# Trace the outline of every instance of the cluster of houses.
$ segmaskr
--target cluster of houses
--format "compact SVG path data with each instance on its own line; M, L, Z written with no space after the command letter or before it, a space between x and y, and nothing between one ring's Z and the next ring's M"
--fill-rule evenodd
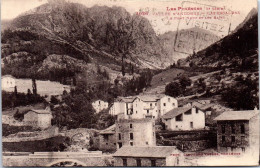
M165 125L166 130L173 131L181 131L204 130L205 128L206 118L212 114L212 109L210 104L204 104L197 102L190 103L181 107L178 107L178 102L175 98L165 95L143 95L128 97L120 97L110 106L109 113L117 116L117 120L115 124L106 129L101 131L99 135L100 139L100 149L104 151L116 151L113 155L115 159L115 166L178 166L183 165L184 159L183 152L178 149L174 146L156 146L156 129L155 122L157 119L162 121ZM259 149L259 112L256 108L255 110L237 111L225 111L214 119L216 123L217 133L217 148L218 152L242 152Z
M178 108L178 99L162 94L157 95L142 95L127 97L118 97L111 106L106 102L101 100L97 100L92 103L93 108L99 113L106 108L112 116L117 116L116 123L104 130L100 131L99 136L99 148L103 151L111 151L115 152L113 156L115 160L115 166L182 166L185 160L184 153L175 146L156 146L156 121L162 121L165 125L165 129L171 131L183 131L202 130L206 129L206 117L212 115L212 109L210 104L205 104L197 102L193 102ZM244 111L226 111L215 118L217 133L217 148L218 152L238 152L255 151L259 153L259 144L259 111L255 109ZM24 122L28 125L44 129L51 126L52 113L49 108L42 110L29 110L24 116Z

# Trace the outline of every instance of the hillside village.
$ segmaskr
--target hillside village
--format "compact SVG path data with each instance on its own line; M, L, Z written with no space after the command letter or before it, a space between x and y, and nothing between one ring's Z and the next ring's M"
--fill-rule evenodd
M252 165L259 163L259 85L257 33L257 13L253 8L246 18L234 31L223 38L210 34L214 40L210 43L199 41L204 48L189 55L176 52L171 45L177 32L168 32L158 36L147 18L129 14L123 7L95 6L88 8L81 4L58 1L51 1L17 17L2 30L1 66L2 70L2 92L3 162L5 166L123 166L206 166L212 164L216 166L234 166L249 158L255 158L245 164ZM242 38L249 44L244 48L240 46ZM183 32L192 30L207 33L199 28L183 30ZM75 20L73 16L82 16ZM235 160L233 162L223 162L227 160ZM234 44L239 44L239 50ZM102 10L102 17L98 16ZM247 33L251 39L247 40ZM57 9L62 9L57 13Z

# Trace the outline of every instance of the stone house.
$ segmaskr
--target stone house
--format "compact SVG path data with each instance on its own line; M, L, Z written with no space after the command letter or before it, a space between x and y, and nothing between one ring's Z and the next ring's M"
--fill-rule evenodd
M92 105L96 112L98 113L103 110L108 108L108 102L106 102L102 100L97 100L93 102L92 101Z
M116 137L117 149L121 148L123 146L155 146L156 144L155 126L155 122L153 119L147 118L143 118L145 119L121 119L117 121L116 122Z
M2 85L1 85L3 89L12 88L14 88L16 86L15 79L13 76L9 75L6 75L2 76L1 80L2 84L1 82Z
M115 158L115 165L113 166L119 166L123 167L130 166L138 167L143 166L152 167L159 166L180 166L184 164L184 157L183 153L173 146L163 146L143 147L129 147L125 146L121 148L112 156Z
M252 151L257 152L258 150L258 157L259 155L259 111L257 110L248 110L244 111L228 111L224 112L214 119L217 121L217 147L218 151L223 152L229 152L233 151L240 152Z
M168 130L189 130L204 129L205 127L205 113L197 107L193 106L194 107L182 107L176 108L170 111L164 115L162 117L162 121L165 125L165 128Z
M27 112L24 116L23 122L27 125L32 126L38 128L45 129L51 126L52 114L50 110L50 109L47 108L43 110L33 110L33 109Z
M116 142L116 137L115 124L109 127L104 130L102 130L99 134L99 150L104 151L116 151L117 147Z

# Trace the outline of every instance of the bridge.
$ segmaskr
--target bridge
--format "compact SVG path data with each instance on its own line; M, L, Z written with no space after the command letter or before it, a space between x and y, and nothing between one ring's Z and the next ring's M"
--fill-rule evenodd
M88 151L86 152L37 152L33 153L19 152L4 152L3 155L3 166L21 166L25 167L36 166L46 166L44 167L51 166L57 167L62 166L105 166L104 160L103 160L101 151Z

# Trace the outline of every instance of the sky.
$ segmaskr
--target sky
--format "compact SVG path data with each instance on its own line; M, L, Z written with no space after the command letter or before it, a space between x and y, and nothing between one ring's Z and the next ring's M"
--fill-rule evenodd
M169 31L173 31L177 30L179 20L174 19L169 21L167 18L167 16L155 15L155 13L151 14L151 11L157 12L167 12L166 8L177 8L182 6L183 1L179 0L66 0L70 2L75 2L83 4L87 7L91 7L95 5L117 6L121 6L125 8L129 13L133 14L137 12L141 9L145 10L149 9L149 16L143 16L150 20L150 22L154 28L157 34L161 34ZM224 7L233 11L239 11L240 14L232 15L227 22L228 26L231 22L231 31L240 23L241 23L252 8L257 8L257 0L188 0L194 4L199 3L205 5L212 5L218 7ZM1 0L1 20L12 19L25 12L36 7L48 2L48 0ZM183 24L184 26L184 21L179 21ZM186 8L187 6L190 3L186 3ZM211 22L215 22L212 19ZM185 26L181 28L185 28Z

